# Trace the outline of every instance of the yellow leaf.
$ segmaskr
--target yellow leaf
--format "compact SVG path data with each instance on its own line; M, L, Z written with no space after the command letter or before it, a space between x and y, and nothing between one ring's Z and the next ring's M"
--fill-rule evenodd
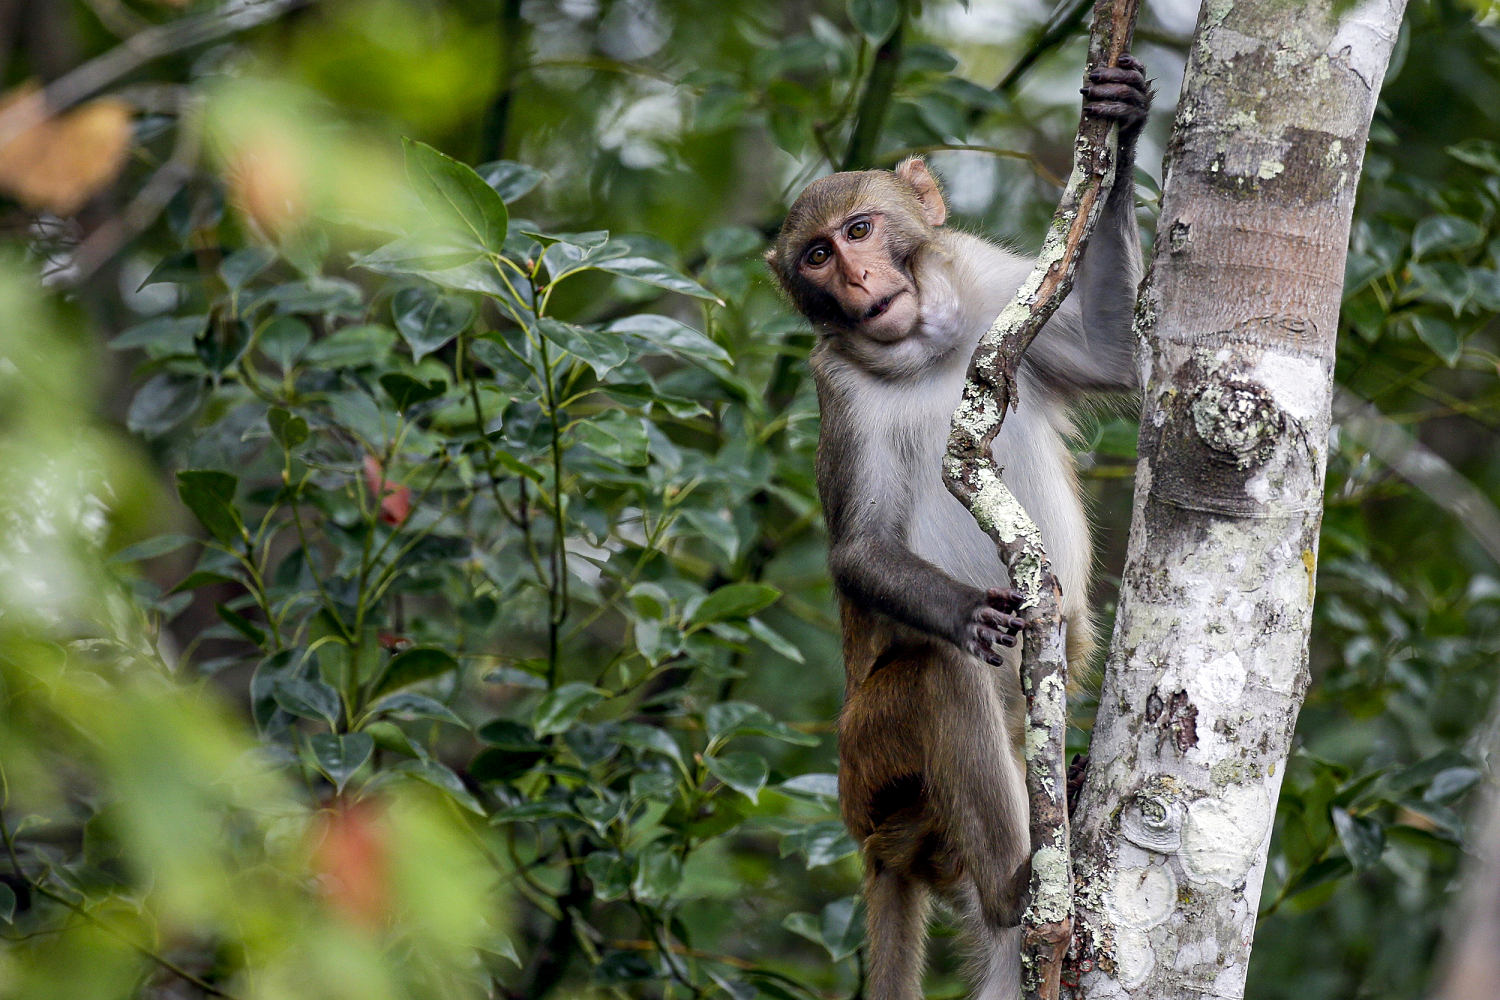
M0 188L30 208L47 210L60 215L72 215L116 177L123 165L132 134L131 106L115 98L100 98L58 116L48 116L35 83L28 82L0 99Z

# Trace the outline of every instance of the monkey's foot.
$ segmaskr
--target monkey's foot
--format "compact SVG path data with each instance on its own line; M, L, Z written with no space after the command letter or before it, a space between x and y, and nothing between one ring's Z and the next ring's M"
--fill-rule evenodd
M1080 89L1085 99L1084 108L1085 112L1119 122L1122 132L1135 132L1145 123L1153 92L1144 75L1144 65L1128 53L1120 55L1117 67L1102 67L1089 71L1089 85Z

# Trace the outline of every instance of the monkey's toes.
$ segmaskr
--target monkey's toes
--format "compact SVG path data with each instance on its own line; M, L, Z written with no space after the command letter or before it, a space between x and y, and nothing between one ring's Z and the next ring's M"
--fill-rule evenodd
M1089 102L1117 102L1143 108L1147 105L1148 96L1144 89L1124 83L1107 82L1099 83L1080 89Z
M1095 84L1112 84L1123 85L1144 93L1147 89L1147 82L1143 73L1138 70L1131 69L1100 67L1089 71L1089 80Z
M1116 101L1103 101L1083 105L1087 113L1119 122L1123 130L1144 122L1147 116L1145 110L1134 105Z
M1141 61L1128 52L1123 52L1117 60L1116 64L1119 68L1144 72L1145 66Z

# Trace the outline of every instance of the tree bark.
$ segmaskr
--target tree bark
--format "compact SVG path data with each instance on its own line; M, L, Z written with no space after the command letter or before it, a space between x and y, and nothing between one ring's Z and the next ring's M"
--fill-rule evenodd
M1075 997L1242 997L1278 790L1305 686L1339 304L1353 203L1370 122L1406 0L1369 0L1334 16L1332 2L1284 3L1208 0L1200 12L1172 138L1157 241L1137 320L1144 347L1141 440L1129 551L1087 776L1073 824L1078 930L1074 943Z

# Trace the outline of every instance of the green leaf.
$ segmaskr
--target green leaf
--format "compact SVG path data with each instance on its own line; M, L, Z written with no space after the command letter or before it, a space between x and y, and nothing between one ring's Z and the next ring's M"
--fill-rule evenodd
M1500 174L1500 146L1489 140L1470 138L1448 147L1446 151L1460 161L1491 173Z
M585 709L603 700L607 695L603 690L580 682L570 682L559 687L549 693L538 706L533 715L533 729L540 738L565 732Z
M143 348L154 356L191 354L194 341L207 326L208 318L206 314L181 317L156 317L128 329L110 341L109 348L117 350Z
M721 744L735 737L745 735L759 735L798 745L815 746L819 741L817 737L797 731L775 720L760 707L744 702L731 701L717 703L709 707L704 714L704 724L711 743Z
M133 398L126 416L127 427L134 432L150 436L160 436L194 416L198 411L205 397L204 380L198 376L162 373L154 376L141 387Z
M1417 258L1436 253L1460 251L1481 245L1485 236L1485 229L1471 220L1451 215L1436 215L1422 219L1415 227L1412 238L1412 255Z
M549 318L538 320L537 328L544 338L561 347L590 366L601 381L614 369L630 358L630 342L617 334L600 332Z
M850 19L856 28L872 43L883 42L895 29L901 14L900 0L849 0L848 6Z
M230 290L237 291L243 287L247 282L266 269L276 258L275 252L265 247L250 246L235 251L225 258L219 266L219 273Z
M446 392L447 387L441 379L422 381L401 372L388 372L381 375L379 380L382 387L391 398L399 411L405 411L416 405L438 398Z
M372 756L375 741L367 732L344 733L321 733L313 735L309 742L319 770L334 784L336 791L341 793L349 779Z
M588 855L584 863L584 871L593 885L595 898L606 901L616 900L624 897L630 889L633 876L633 867L630 861L613 850L600 850Z
M500 197L503 202L510 203L524 196L537 186L546 177L541 171L529 165L507 160L500 160L482 164L476 168L476 172Z
M176 476L179 495L183 502L211 534L222 543L231 544L246 536L238 510L233 503L238 481L234 475L216 470L182 470Z
M787 780L776 787L781 791L787 794L829 802L836 800L838 788L837 775L832 773L806 773Z
M196 544L197 540L190 536L179 534L163 534L123 548L109 556L109 560L112 564L127 565L137 562L150 560L189 545Z
M1424 801L1436 803L1451 802L1483 780L1483 773L1476 768L1464 766L1445 769L1434 776L1429 786L1423 793Z
M782 837L780 853L783 858L795 853L805 855L807 869L828 865L853 855L858 849L841 822L834 820L807 824Z
M723 304L721 300L698 283L657 261L644 257L627 257L600 261L591 265L595 269L636 280L671 291Z
M199 361L211 371L222 372L234 365L249 347L251 336L249 325L243 320L226 317L212 323L195 338L193 346Z
M222 603L215 603L215 609L221 619L232 628L257 646L264 646L266 639L264 631L258 626L242 615Z
M571 433L578 443L587 447L602 457L610 459L630 468L644 467L649 461L649 438L643 419L612 408L590 419L578 421L571 429Z
M1329 811L1333 824L1346 854L1356 870L1366 870L1379 862L1384 846L1384 828L1375 817L1354 815L1342 808L1335 807Z
M671 896L681 882L682 876L682 864L679 855L667 845L658 842L650 845L638 856L635 876L632 885L636 897L648 902L658 902Z
M453 671L458 668L458 661L444 649L428 646L418 646L404 650L393 657L371 689L370 699L377 699L400 689Z
M472 240L477 247L491 253L502 252L508 225L508 212L500 195L471 168L424 144L408 138L403 140L407 176L425 207L451 226L452 231Z
M410 776L444 792L463 808L480 816L486 816L484 808L463 783L462 779L447 766L432 760L403 761L386 773Z
M447 723L467 730L468 725L464 720L445 705L431 697L413 692L399 692L380 699L370 709L371 716L392 716L404 719L425 719Z
M663 353L693 360L707 360L728 363L732 360L728 352L703 334L673 318L656 314L637 314L614 321L608 326L609 332L638 338L646 345L641 353Z
M9 885L0 882L0 923L13 923L17 902L16 895Z
M273 407L267 411L267 421L274 438L285 451L290 452L306 442L310 434L308 424L304 418L279 407Z
M863 923L859 918L855 897L846 897L827 904L818 918L806 913L795 913L788 915L783 922L784 927L824 947L834 962L842 961L853 955L864 942Z
M1425 301L1441 303L1448 306L1457 317L1473 296L1473 285L1467 269L1451 261L1440 261L1430 264L1411 263L1407 268L1416 289L1407 288L1407 294L1413 294Z
M738 751L718 756L703 756L703 762L711 774L725 784L744 795L753 803L757 802L759 793L768 779L769 769L765 759L758 754L745 751Z
M689 620L692 624L700 625L732 619L740 619L752 615L773 603L782 595L777 588L765 584L742 582L725 585L717 589L700 602L690 613Z
M279 677L273 683L272 694L277 704L291 714L304 718L326 722L331 728L335 728L342 711L342 704L338 691L321 681L292 677Z
M756 618L750 618L746 623L752 635L761 641L778 654L796 663L804 663L805 659L801 650L789 640Z
M679 744L664 730L658 727L639 723L626 722L620 724L616 736L622 744L666 757L680 764L685 763Z
M471 300L463 296L440 293L428 287L406 287L397 291L392 300L392 311L395 325L409 346L414 359L419 361L426 355L443 347L466 329L476 316L476 308Z
M395 343L396 335L390 328L374 324L361 324L340 329L331 336L317 342L306 351L306 360L331 368L361 366L383 361L387 358Z
M273 363L284 372L291 370L307 349L312 339L311 331L306 323L297 317L282 315L274 318L259 334L256 341L257 348Z
M1420 339L1451 368L1456 364L1463 352L1463 339L1456 325L1444 319L1420 313L1409 315L1408 320Z

